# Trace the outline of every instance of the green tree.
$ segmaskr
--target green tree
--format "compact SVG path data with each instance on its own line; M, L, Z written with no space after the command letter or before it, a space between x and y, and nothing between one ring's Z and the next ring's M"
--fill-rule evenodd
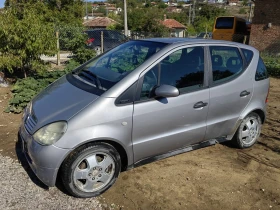
M165 9L169 6L167 5L163 2L159 2L158 4L158 8L161 9Z
M28 0L7 0L5 3L5 9L0 15L0 71L7 71L17 74L23 73L24 77L33 72L46 70L46 66L40 58L41 55L53 55L57 53L55 32L59 30L63 26L82 27L83 7L82 0L50 0L46 1ZM66 44L71 45L72 49L75 47L81 46L81 42L85 46L86 37L82 36L82 30L75 34L74 39L71 33L72 39ZM76 52L80 52L80 48L75 48ZM82 60L85 57L83 52Z
M243 0L243 1L242 5L245 6L249 5L248 4L248 0Z
M167 18L172 19L174 19L179 22L185 25L188 23L188 11L187 13L184 9L181 13L169 13L167 14Z
M54 27L54 23L48 23L44 21L45 17L38 13L36 9L32 4L29 4L25 6L25 9L20 13L21 18L18 17L19 13L17 11L18 8L12 6L6 9L5 12L0 15L0 67L1 71L7 69L11 72L21 70L26 78L27 75L27 70L44 70L40 57L42 54L49 55L54 55L56 48L56 43ZM41 7L44 7L44 4L40 2L36 4L41 4Z
M198 12L194 22L193 25L194 28L197 33L202 32L211 31L213 27L214 23L216 17L226 15L226 10L222 8L214 7L216 6L205 4L207 5L203 5Z

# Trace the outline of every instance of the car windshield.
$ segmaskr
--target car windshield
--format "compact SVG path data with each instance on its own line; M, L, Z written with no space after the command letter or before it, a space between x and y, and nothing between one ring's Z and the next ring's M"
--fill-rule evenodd
M105 91L109 89L114 85L147 60L147 59L167 45L166 43L153 42L149 41L130 41L117 47L102 55L95 58L82 68L72 72L75 77L83 82L88 84L101 90Z

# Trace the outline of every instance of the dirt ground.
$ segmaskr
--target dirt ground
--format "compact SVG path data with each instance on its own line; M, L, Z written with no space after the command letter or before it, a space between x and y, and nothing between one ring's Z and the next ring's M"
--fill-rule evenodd
M151 209L155 210L162 209L210 209L280 209L280 80L272 78L268 106L268 117L263 127L261 136L258 143L254 147L244 150L237 149L225 144L220 144L179 155L139 167L121 174L115 185L101 196L98 198L107 206L116 209L146 210ZM15 148L15 144L17 140L17 132L22 115L8 114L1 111L0 116L0 153L5 156L9 156L16 159ZM8 88L0 88L0 110L4 110L10 97L10 93Z

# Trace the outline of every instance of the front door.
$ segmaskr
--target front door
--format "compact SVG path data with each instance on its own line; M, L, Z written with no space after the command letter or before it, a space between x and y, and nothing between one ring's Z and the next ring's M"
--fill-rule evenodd
M203 141L205 136L209 99L209 90L205 81L204 47L198 46L179 49L172 52L149 70L144 72L139 79L139 95L134 105L133 126L133 132L132 137L133 141L134 157L134 162L150 157L161 154ZM154 88L163 84L171 85L178 88L180 92L179 97L169 98L165 98L155 99L153 92Z

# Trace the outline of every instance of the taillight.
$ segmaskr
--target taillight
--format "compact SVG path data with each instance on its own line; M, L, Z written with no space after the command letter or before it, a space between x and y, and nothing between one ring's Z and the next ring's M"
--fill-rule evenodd
M269 87L266 98L265 103L268 103L268 99L269 93L270 88Z

